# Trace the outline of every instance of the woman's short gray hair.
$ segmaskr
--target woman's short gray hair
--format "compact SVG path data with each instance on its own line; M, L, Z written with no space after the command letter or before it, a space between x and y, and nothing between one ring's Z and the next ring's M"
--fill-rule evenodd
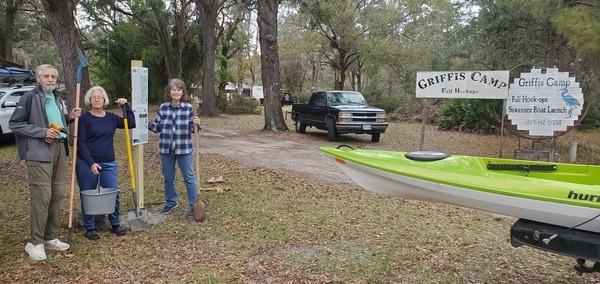
M104 107L108 106L109 100L108 96L104 88L100 86L94 86L87 91L84 97L84 104L88 107L92 106L91 105L91 97L94 91L98 91L101 93L104 100Z

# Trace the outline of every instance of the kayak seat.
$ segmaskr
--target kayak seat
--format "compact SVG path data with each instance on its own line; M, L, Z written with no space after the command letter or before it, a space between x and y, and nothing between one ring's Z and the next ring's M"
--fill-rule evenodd
M434 151L414 151L405 154L405 157L411 160L420 161L435 161L444 159L450 156L450 154Z

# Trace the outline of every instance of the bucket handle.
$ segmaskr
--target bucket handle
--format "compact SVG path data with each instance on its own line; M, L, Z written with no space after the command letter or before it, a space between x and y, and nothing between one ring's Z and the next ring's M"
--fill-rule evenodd
M100 184L101 179L101 175L99 172L98 176L98 180L96 189L97 189L98 194L100 194L102 189L102 186Z

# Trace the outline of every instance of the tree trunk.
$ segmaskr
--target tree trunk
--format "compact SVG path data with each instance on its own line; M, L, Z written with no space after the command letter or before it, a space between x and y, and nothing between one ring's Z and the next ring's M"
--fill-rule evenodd
M361 59L357 55L356 64L356 72L355 70L356 77L356 81L355 79L357 89L355 90L362 93L362 85L363 87L362 80L362 69L363 63Z
M219 80L219 91L225 93L225 88L230 79L230 75L229 64L230 59L241 51L240 47L236 44L234 37L236 33L243 18L238 12L233 21L225 23L219 28L219 33L217 37L217 41L221 42L221 46L219 63L220 73L225 75L220 77L216 79Z
M311 83L310 92L311 94L316 91L318 84L318 80L320 65L320 58L317 54L316 56L314 53L309 56L311 69Z
M202 107L199 115L208 116L217 116L215 84L215 72L216 50L217 43L215 30L219 8L223 5L223 0L204 0L196 2L202 13L201 25L202 35L203 68L202 83Z
M177 45L176 62L175 71L178 78L183 79L183 53L186 44L185 39L185 28L187 20L188 20L186 16L186 11L190 4L190 1L180 0L179 3L179 10L175 9L174 10L175 15L179 14L177 17Z
M58 48L59 54L61 59L64 76L64 80L67 96L67 104L69 109L75 106L75 100L77 80L77 70L80 64L77 55L77 51L78 47L83 52L81 37L78 30L75 25L74 12L79 0L42 0L45 12L45 20L43 27L50 31ZM86 68L83 69L80 93L83 94L90 88L89 76ZM82 107L83 96L80 96L80 104Z
M226 39L225 39L221 46L219 65L220 70L224 73L228 71L229 67L229 60L227 56L229 52L229 45ZM220 81L218 83L218 88L220 92L225 93L227 84L228 82L228 76L221 76L216 80Z
M280 66L278 50L277 31L277 17L280 0L258 0L258 15L257 19L259 30L259 38L261 54L261 71L264 95L265 124L262 131L277 132L289 130L284 122L280 98L281 87L280 76Z
M338 49L339 54L337 60L337 76L335 77L334 88L336 90L343 90L346 76L347 65L346 64L346 57L347 59L346 53L344 50Z
M164 14L164 11L158 9L163 7L157 7L152 4L152 8L154 11L155 16L156 14L157 27L156 27L161 48L160 49L162 53L165 60L165 67L167 75L167 79L176 78L181 79L180 75L176 74L176 69L172 54L173 54L172 49L171 41L172 39L170 35L168 24L168 20Z
M5 24L3 32L1 35L3 36L2 49L4 57L7 61L13 62L13 53L12 55L13 48L12 42L14 26L14 23L16 15L19 10L20 6L23 4L23 0L7 0L6 5Z

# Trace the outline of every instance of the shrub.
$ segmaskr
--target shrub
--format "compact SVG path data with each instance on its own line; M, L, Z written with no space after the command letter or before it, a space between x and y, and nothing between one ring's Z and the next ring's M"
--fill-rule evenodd
M256 100L249 97L244 96L240 95L232 95L226 102L226 113L231 114L260 114L259 104Z
M487 134L498 133L497 120L502 115L502 100L496 100L462 99L456 99L444 106L437 124L441 130L454 130L478 133L483 133Z
M583 130L587 130L600 128L600 103L597 103L595 99L592 103L586 116L583 120L579 129Z
M296 103L305 103L309 101L311 94L311 93L297 93L293 94L293 97L296 101Z
M363 94L368 102L374 106L384 109L386 111L389 121L412 121L414 117L418 115L414 112L419 112L421 104L420 101L412 96L383 94L381 90L365 90Z

